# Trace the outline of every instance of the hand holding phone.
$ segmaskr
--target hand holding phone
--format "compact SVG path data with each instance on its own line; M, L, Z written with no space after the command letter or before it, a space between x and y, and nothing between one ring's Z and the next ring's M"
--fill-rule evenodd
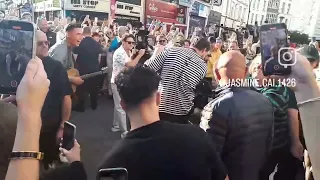
M76 133L76 126L68 121L64 123L63 136L62 143L61 147L67 150L71 150L74 146L75 137Z
M263 73L265 76L274 75L280 75L282 76L291 74L291 68L295 63L295 58L293 57L294 53L290 53L293 49L289 47L288 40L287 29L285 23L281 23L277 24L265 24L260 27L260 43L262 59L262 63Z
M36 43L35 39L36 27L33 23L25 21L7 20L2 20L0 23L0 36L3 37L0 41L1 48L0 55L0 94L15 94L18 86L24 74L27 65L30 59L35 58L35 52Z

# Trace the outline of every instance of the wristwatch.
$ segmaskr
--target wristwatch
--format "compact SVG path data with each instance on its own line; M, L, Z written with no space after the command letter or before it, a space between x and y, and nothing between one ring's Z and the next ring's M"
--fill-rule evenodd
M19 151L17 152L11 152L9 159L13 160L14 159L31 159L42 160L44 156L44 153L40 152L26 151Z

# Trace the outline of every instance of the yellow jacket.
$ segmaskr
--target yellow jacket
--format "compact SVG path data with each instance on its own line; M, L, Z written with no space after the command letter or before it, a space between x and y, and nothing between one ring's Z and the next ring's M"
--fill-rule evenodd
M211 78L213 78L213 73L216 62L218 61L222 53L220 50L221 49L218 49L214 51L211 54L211 56L207 62L207 72L206 77Z

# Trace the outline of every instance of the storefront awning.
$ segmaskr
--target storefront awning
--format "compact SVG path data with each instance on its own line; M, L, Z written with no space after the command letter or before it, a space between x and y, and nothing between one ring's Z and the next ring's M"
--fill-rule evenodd
M175 19L166 18L158 17L148 16L148 18L155 19L160 21L166 24L167 25L172 25L174 22L176 26L184 27L188 27L187 26L186 24L182 24L178 21Z

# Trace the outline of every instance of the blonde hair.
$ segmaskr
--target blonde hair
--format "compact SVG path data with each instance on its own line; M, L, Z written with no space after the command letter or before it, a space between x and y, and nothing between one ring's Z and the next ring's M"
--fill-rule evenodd
M256 67L260 65L261 65L261 58L262 58L261 54L257 54L257 56L252 60L248 70L249 74L252 74L253 71L255 67Z

